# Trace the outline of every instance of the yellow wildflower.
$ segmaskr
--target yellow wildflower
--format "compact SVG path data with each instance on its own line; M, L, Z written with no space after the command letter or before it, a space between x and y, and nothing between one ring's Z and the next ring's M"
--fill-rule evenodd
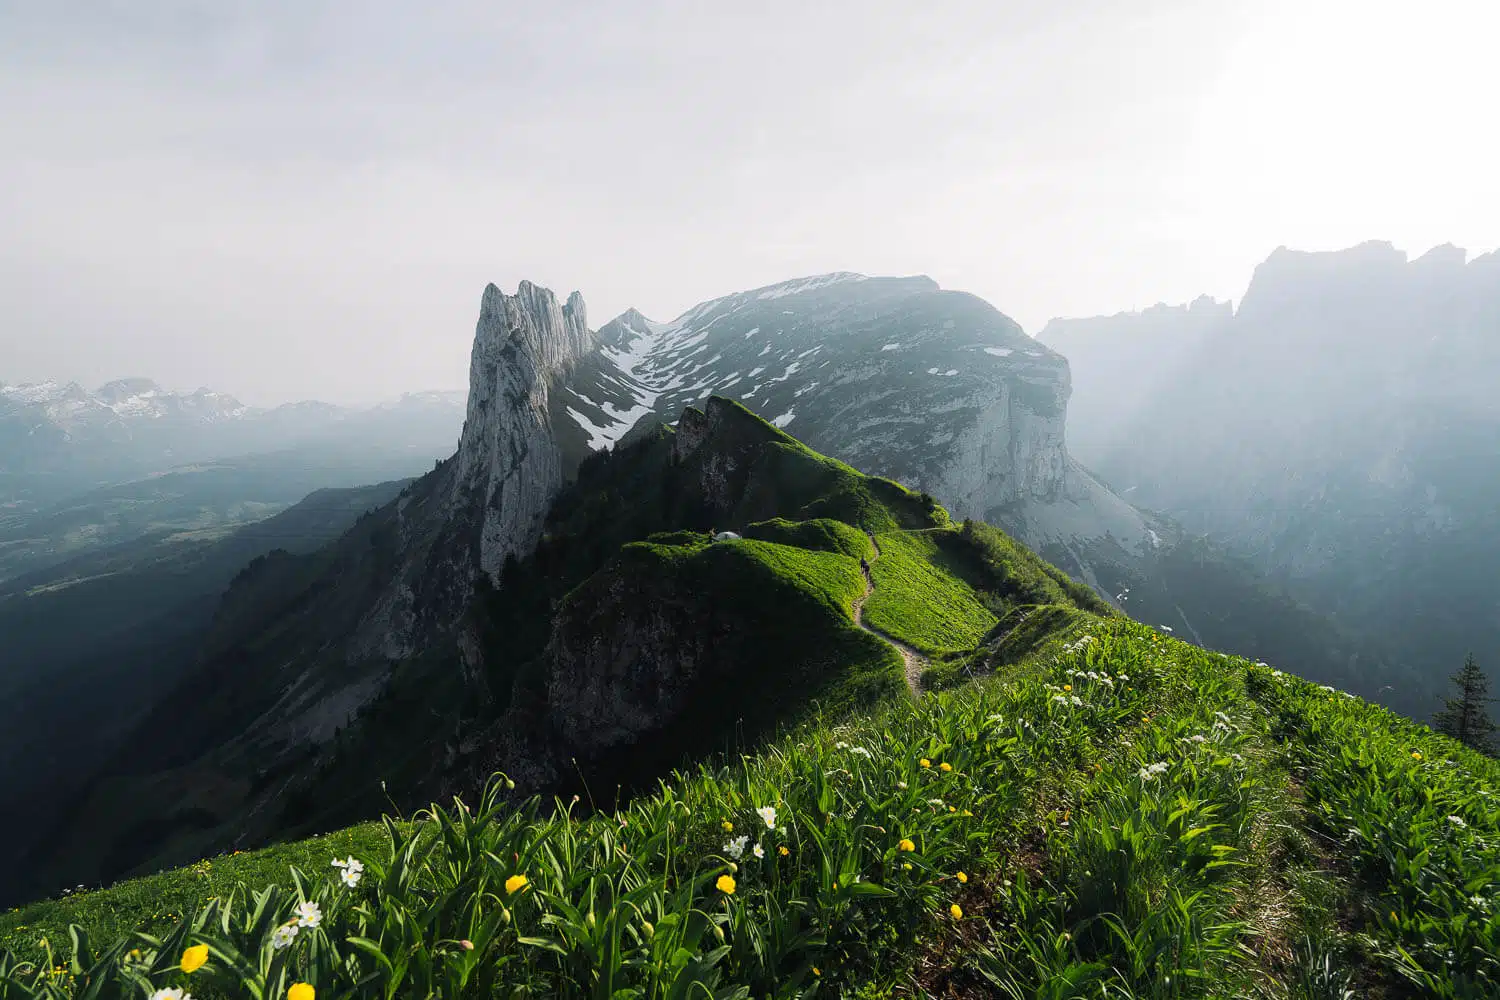
M962 871L956 872L956 878L960 883L965 884L968 882L968 877L966 873Z
M930 760L926 758L923 758L918 761L921 768L930 768L931 764Z
M905 852L914 852L916 848L913 842L909 839L903 838L898 845L899 850Z
M780 855L784 857L789 856L790 852L788 848L784 844L778 848L778 850Z
M525 888L529 885L529 880L525 874L517 874L508 878L505 883L505 887L508 894L512 894Z
M299 982L292 985L289 989L287 995L287 1000L315 1000L316 993L313 986L304 982Z
M731 876L726 874L719 877L715 885L719 890L727 895L733 895L736 890L736 880Z
M821 972L818 967L814 966L812 969L813 975L821 977Z
M181 970L186 973L192 973L207 963L209 950L207 944L200 944L189 947L183 952L180 963Z
M1071 684L1064 684L1063 687L1063 691L1068 692L1072 692L1073 688Z
M724 832L732 832L734 828L732 822L725 820L721 824Z
M940 769L945 772L951 772L953 769L951 763L944 762L939 765Z
M1422 759L1422 754L1416 750L1411 753L1411 759L1419 761Z
M913 866L909 863L903 863L902 866L903 870L908 871L912 870Z
M950 906L949 911L954 920L962 919L963 915L963 911L959 905L955 903Z

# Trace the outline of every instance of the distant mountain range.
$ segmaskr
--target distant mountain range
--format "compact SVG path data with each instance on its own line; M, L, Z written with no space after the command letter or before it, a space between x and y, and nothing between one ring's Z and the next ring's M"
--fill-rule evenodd
M374 407L352 409L309 400L266 409L246 406L227 394L204 389L188 392L168 391L146 378L125 378L90 391L73 381L0 386L0 509L31 509L80 491L190 463L252 453L333 446L358 447L376 444L383 450L448 453L457 437L464 404L463 392L417 392Z
M1307 253L1280 248L1258 267L1238 308L1201 299L1191 306L1048 324L1040 338L1068 356L1075 374L1075 399L1069 414L1069 441L1086 442L1091 467L1122 494L1216 540L1283 588L1367 639L1406 667L1388 698L1424 718L1469 650L1491 665L1500 661L1500 594L1495 587L1500 546L1500 252L1473 257L1453 246L1440 246L1413 260L1389 243L1373 242L1337 252Z

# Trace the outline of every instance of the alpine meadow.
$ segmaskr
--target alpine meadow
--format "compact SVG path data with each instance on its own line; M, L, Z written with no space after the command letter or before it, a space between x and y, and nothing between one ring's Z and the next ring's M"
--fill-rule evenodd
M0 5L0 107L16 152L0 162L0 1000L1500 1000L1500 201L1494 199L1491 56L1500 14L1476 0L1061 3L519 3L93 4Z

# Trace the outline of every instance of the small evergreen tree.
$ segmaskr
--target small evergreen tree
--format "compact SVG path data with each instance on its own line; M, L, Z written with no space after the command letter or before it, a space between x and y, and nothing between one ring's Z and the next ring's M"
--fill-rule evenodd
M1451 678L1459 693L1458 697L1445 699L1446 707L1434 716L1432 726L1434 730L1445 734L1480 752L1492 754L1496 751L1493 736L1497 727L1488 714L1487 703L1497 700L1488 696L1488 680L1471 653L1467 656L1463 668Z

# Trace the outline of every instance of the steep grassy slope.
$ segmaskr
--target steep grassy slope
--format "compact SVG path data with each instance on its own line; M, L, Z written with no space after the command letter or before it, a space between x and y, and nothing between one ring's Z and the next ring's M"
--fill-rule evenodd
M281 997L293 981L314 984L320 996L688 996L732 996L1269 997L1491 997L1499 985L1500 767L1382 709L1265 667L1170 640L1132 622L1085 617L1034 645L1005 675L845 719L808 724L750 758L702 763L621 809L582 814L575 802L503 804L503 778L476 807L434 807L377 845L355 830L363 872L352 887L329 864L343 845L289 845L268 854L215 859L194 912L186 908L182 872L5 915L0 934L13 953L0 968L40 996L69 996L86 982L114 997L118 984L183 985L200 997L239 995L246 987ZM251 904L224 881L242 873L256 889L276 859L304 864L319 846L330 855ZM87 959L49 974L43 935L65 962L64 923L94 931ZM304 897L320 907L283 949L269 943ZM189 975L176 967L187 944L208 944L207 963ZM127 924L146 926L154 936L112 937ZM173 901L170 915L150 904L156 890Z

